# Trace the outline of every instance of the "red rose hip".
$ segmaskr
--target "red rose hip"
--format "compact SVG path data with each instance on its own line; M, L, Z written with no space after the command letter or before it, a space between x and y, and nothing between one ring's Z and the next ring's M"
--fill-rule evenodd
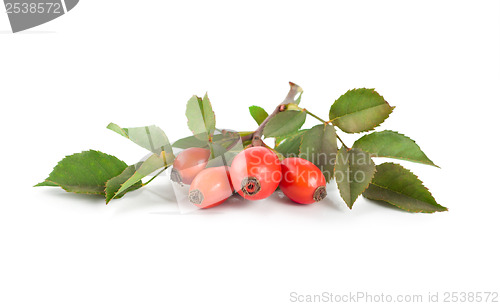
M232 184L236 191L244 198L250 200L258 200L266 198L272 194L277 188L281 179L281 165L278 157L274 152L267 148L263 147L251 147L239 153L232 161L230 173Z
M326 180L320 169L315 165L307 160L300 158L294 157L285 159L281 162L283 178L280 184L280 188L286 196L295 202L302 204L310 204L321 200L325 198L327 194L326 189Z
M188 148L178 154L174 161L172 170L171 175L171 180L178 183L182 183L190 185L193 180L197 174L203 170L206 166L208 162L210 155L210 150L202 148Z
M222 203L233 194L233 190L229 176L229 171L227 167L221 166L222 167L207 168L198 173L192 182L189 191L189 201L200 208L208 208L216 206Z

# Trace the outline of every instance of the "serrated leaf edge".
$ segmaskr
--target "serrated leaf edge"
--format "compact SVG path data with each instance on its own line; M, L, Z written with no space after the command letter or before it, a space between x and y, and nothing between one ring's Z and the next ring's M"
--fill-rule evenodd
M337 185L338 190L341 197L349 208L351 211L354 204L359 197L361 195L367 190L377 171L376 166L377 166L370 157L371 162L374 164L375 168L375 169L370 179L370 182L364 189L356 198L351 205L349 205L342 195ZM332 176L333 178L335 177L337 162L338 159L336 158L334 166L334 175ZM367 152L358 148L355 149L357 149L369 155L371 154ZM347 148L346 147L347 151L349 151L353 148Z
M343 94L338 98L337 98L331 106L330 109L330 113L333 106L334 104L344 96L353 91L360 90L358 89L363 89L371 91L379 95L389 107L391 107L389 104L381 94L376 91L375 92L375 88L367 88L364 87L360 88L354 88L349 90ZM333 118L329 118L331 122L332 121L335 120L344 116L349 115L360 111L356 111L354 112L348 113L338 117ZM365 110L375 107L373 107L362 109ZM376 107L384 104L379 104L381 105L374 106Z
M386 158L391 158L406 161L427 165L434 166L438 168L442 168L441 167L435 164L423 151L417 143L413 139L406 135L402 133L396 131L390 130L385 130L381 131L378 131L374 133L387 132L391 132L405 137L412 141L424 155L431 163L426 163L409 159L405 158L398 157L392 156L379 156L375 154L376 155L371 157L375 157ZM372 134L366 134L354 142L353 147L354 148L355 148L356 142L363 138L368 136ZM368 152L367 152L369 154L373 154Z
M394 165L399 166L406 170L413 175L414 175L418 182L427 190L438 206L439 206L445 209L442 211L448 211L448 208L443 206L438 203L437 202L429 189L424 185L423 181L419 179L417 175L416 175L410 170L397 163L388 162L382 164L390 164ZM403 208L398 205L385 200L371 199L367 197L363 194L364 197L371 200L375 200L385 202L397 207L405 211L416 213L428 213L443 212L441 211L428 212L418 211L413 211ZM404 196L409 196L388 188L369 182L372 184L380 188L394 192ZM429 203L427 204L434 205L430 203Z
M371 128L362 131L356 132L349 132L345 131L335 124L336 120L345 116L348 115L355 113L356 112L352 112L339 117L334 118L330 118L330 120L333 124L346 133L351 134L358 134L368 132L375 130L376 127L378 127L387 120L387 119L396 107L389 104L382 95L375 90L375 88L368 88L362 87L364 88L356 88L348 90L348 91L335 100L330 109L329 114L331 111L331 109L335 103L338 100L349 92L352 91L359 89L365 89L370 90L378 94L390 108L390 110L384 120L379 123ZM363 110L367 110L374 107L370 107ZM379 104L381 105L374 106L377 107L382 105L384 104Z
M107 192L108 186L108 182L120 175L127 170L127 169L129 166L127 168L123 170L120 174L106 181L105 186L104 193L105 199L107 199L108 191ZM116 198L117 194L118 196L119 194L115 192L114 196L108 200L106 200L106 205L112 200ZM145 185L143 184L142 179L138 181L138 182L131 186L132 187L138 183L140 182L141 183L141 187ZM117 189L117 191L120 190L128 179L123 183L118 185L121 187ZM135 170L137 171L137 166ZM120 194L124 192L124 191L120 193ZM135 172L134 173L135 175Z
M303 124L304 125L307 118L307 113L306 116L305 115L304 120L300 126L296 131L293 131L289 133L280 136L270 135L266 135L265 131L267 127L268 126L264 127L264 129L263 133L265 138L269 138L284 137L288 137L292 135L302 128ZM306 112L303 109L302 111L296 110L286 110L288 111L292 111L304 113ZM283 113L285 112L280 112Z
M206 97L206 101L207 100L214 117L214 130L216 129L216 115L213 109L212 103L211 102L208 96L208 92L207 91L202 99L202 102ZM213 132L213 131L209 131L209 134L212 134ZM205 118L203 115L204 120L205 122Z
M187 120L187 124L189 129L193 134L194 135L200 134L201 133L196 133L191 127L191 121L192 121L188 115L188 112L187 105L192 98L195 97L197 100L199 106L200 100L201 99L199 96L195 95L193 95L188 101L186 104L186 109L185 113ZM203 114L202 113L202 118L204 118ZM207 134L207 139L208 137L208 132Z
M54 184L61 188L63 190L69 193L83 194L94 195L105 195L104 193L96 192L89 192L73 191L69 190L61 185L57 183L47 179L43 181L45 182L49 182ZM38 184L32 187L46 187L44 186L37 186ZM54 187L56 187L55 185Z
M387 119L396 107L394 106L390 106L390 110L384 120L379 123L376 125L368 129L367 129L357 132L344 131L341 127L335 124L336 119L332 120L332 123L344 132L350 134L359 134L374 131L375 129L376 128L382 125ZM342 117L337 117L340 118Z
M193 95L189 100L188 98L188 102L194 97L196 97L199 106L203 121L203 124L205 128L205 131L201 133L197 133L192 129L190 123L193 121L189 118L187 110L187 108L185 113L187 120L188 127L189 129L195 136L198 135L206 133L208 140L210 137L211 131L207 130L206 122L203 108L200 108L200 102L203 103L203 98L200 97L196 95ZM207 97L208 102L211 108L213 113L214 113L214 122L216 122L216 117L215 112L213 112L213 108L209 98ZM205 93L205 96L207 96L207 93Z
M51 172L52 173L58 165L62 162L67 158L71 157L78 154L82 154L88 152L94 152L106 155L112 157L116 158L118 160L128 166L125 162L113 155L105 153L101 151L97 150L90 149L88 150L83 151L76 153L71 154L65 156L60 160L58 162L53 168ZM46 178L43 182L49 182L54 184L58 186L67 192L79 194L103 195L106 193L102 192L89 192L73 191L69 190L58 183L55 182ZM32 187L46 187L44 186L38 186L38 185L42 183L42 182ZM102 165L98 164L102 167ZM49 176L50 178L50 173Z

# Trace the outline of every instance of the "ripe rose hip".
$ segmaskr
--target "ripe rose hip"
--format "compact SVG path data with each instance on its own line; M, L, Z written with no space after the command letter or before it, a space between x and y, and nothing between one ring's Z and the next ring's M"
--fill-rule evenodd
M226 167L222 166L220 167L208 168L201 171L193 180L189 190L189 201L200 208L210 208L219 205L232 195L233 189L230 182L229 171Z
M281 167L279 159L274 152L264 147L251 147L241 152L233 159L230 172L232 184L237 192L246 199L253 200L258 200L266 198L272 194L277 188L281 179Z
M182 183L190 185L193 180L197 174L205 168L209 159L210 155L210 150L202 148L188 148L178 154L174 161L172 170L171 175L171 180L178 183Z
M283 178L280 184L280 188L287 197L296 202L302 204L309 204L320 201L325 198L327 194L326 189L326 180L320 169L315 165L307 160L300 158L294 157L292 158L287 158L281 161Z

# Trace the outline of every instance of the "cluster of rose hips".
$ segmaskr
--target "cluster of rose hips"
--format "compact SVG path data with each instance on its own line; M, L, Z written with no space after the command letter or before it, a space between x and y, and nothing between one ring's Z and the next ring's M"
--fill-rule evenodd
M206 167L210 157L210 150L203 148L189 148L178 154L173 164L171 179L175 182L190 185L188 198L190 202L200 208L209 208L219 205L229 198L235 191L247 200L260 200L268 197L279 187L284 194L296 203L309 204L319 201L326 197L326 181L324 175L318 167L307 160L296 157L291 157L280 160L276 153L265 147L259 146L245 149L235 156L230 166Z

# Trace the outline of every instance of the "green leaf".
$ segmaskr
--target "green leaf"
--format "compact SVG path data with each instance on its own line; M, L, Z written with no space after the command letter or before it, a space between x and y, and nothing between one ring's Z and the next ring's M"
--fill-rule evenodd
M366 190L375 173L375 165L371 159L369 154L358 149L352 149L348 150L343 146L338 152L335 163L335 177L341 196L344 200L349 208L352 209L354 203L358 197L360 195Z
M223 147L227 147L231 145L240 140L240 137L246 135L253 133L254 132L239 132L225 131L221 134L217 134L212 136L212 141L205 141L201 140L195 136L191 136L177 140L172 146L178 148L185 149L193 147L205 148L209 148L210 143L217 143Z
M354 143L353 148L359 148L365 151L373 154L377 157L386 157L415 162L434 166L438 167L425 155L415 141L404 135L393 131L387 131L376 132L363 136Z
M286 157L296 157L299 155L300 151L300 146L302 142L303 136L308 130L307 129L303 130L300 130L295 133L292 134L286 138L280 139L282 138L276 139L279 144L275 149L277 151L282 154Z
M242 131L237 133L240 135L238 136L243 137L249 135L255 132L253 131Z
M114 123L109 123L107 127L107 129L109 129L113 131L126 138L130 139L128 133L128 129L126 128L122 128L116 124Z
M227 130L223 130L221 134L214 135L212 139L212 143L214 144L218 144L227 149L228 147L232 147L236 145L236 143L240 141L241 140L240 135L238 132L231 131Z
M330 110L329 117L331 121L343 131L349 133L356 133L368 131L373 129L379 125L388 118L394 107L392 107L386 102L382 96L377 93L374 89L361 88L348 91L333 103Z
M303 136L302 144L300 146L300 157L308 160L320 168L328 183L333 177L334 171L335 157L338 149L337 148L336 132L334 126L323 124L315 126L306 132Z
M262 108L258 106L250 106L249 109L251 115L257 123L259 125L268 117L268 113Z
M293 133L300 129L304 123L306 119L306 111L284 111L279 113L268 121L262 133L267 137L274 137L285 136Z
M142 187L142 181L140 180L136 183L125 190L119 195L116 195L117 191L121 188L122 184L126 182L135 173L136 169L136 165L131 165L124 170L121 174L107 181L105 188L106 204L110 202L112 198L119 198L126 194L125 193L138 189Z
M168 139L168 138L162 129L154 125L142 127L126 128L122 128L116 124L111 123L106 127L111 130L132 141L142 147L156 154L161 154L162 151L165 151L169 157L173 157L172 148Z
M126 163L113 156L98 151L90 150L68 156L63 159L58 163L45 181L35 186L54 186L56 185L69 192L88 194L94 194L105 195L105 188L106 182L112 178L121 174L127 167Z
M212 143L210 147L211 154L210 159L213 159L217 157L222 156L227 152L226 147L219 143Z
M59 185L49 181L45 181L41 182L35 185L34 187L43 187L41 186L50 187L59 187Z
M211 155L206 167L208 168L213 167L226 166L230 165L232 160L239 152L239 150L234 149L227 150L227 148L217 143L213 143L211 146Z
M205 94L204 98L203 96L202 104L203 116L207 130L213 132L216 128L216 124L215 115L213 111L212 106L207 94Z
M188 126L195 136L201 140L208 141L210 135L212 135L215 130L215 115L213 111L212 107L207 95L205 95L203 99L199 97L195 96L188 100L187 105L186 111L186 115L188 120Z
M149 158L138 166L136 172L127 179L122 183L120 188L115 192L113 196L111 196L113 190L109 192L110 196L107 196L107 202L116 197L122 193L126 192L129 188L133 187L136 183L140 182L143 178L159 169L166 167L164 161L164 157L154 154L152 154ZM113 182L113 189L114 189L115 185L114 184L120 181L117 178L117 181ZM126 177L125 175L120 179L125 179Z
M368 188L362 195L368 199L384 201L409 212L433 213L440 211L447 211L448 209L438 204L427 188L423 184L414 174L400 165L392 163L384 163L376 167L376 173Z
M190 137L183 138L176 141L171 145L174 147L183 149L192 148L190 147L207 148L208 146L208 141L205 141L201 140L194 136L188 136Z
M252 131L243 131L238 133L241 138L242 138L251 134L255 132ZM243 141L243 144L242 142L241 147L245 147L250 144L251 144L252 140L250 139Z
M210 145L211 156L208 162L207 167L215 167L225 165L230 165L232 160L239 152L243 150L243 145L241 142L240 134L241 133L227 130L223 130L221 134L214 135L214 136Z

